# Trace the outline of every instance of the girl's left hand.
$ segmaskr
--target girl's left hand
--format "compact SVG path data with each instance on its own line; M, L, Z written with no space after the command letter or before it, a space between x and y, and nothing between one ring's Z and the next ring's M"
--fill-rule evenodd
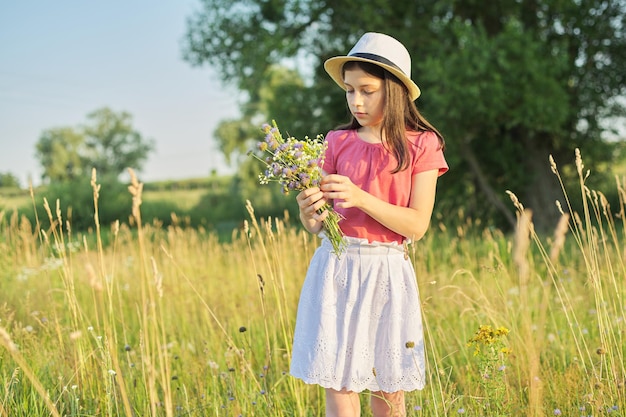
M340 208L361 207L365 192L351 182L352 181L346 176L335 174L324 176L321 183L320 188L324 194L324 198L328 200L334 200L335 206Z

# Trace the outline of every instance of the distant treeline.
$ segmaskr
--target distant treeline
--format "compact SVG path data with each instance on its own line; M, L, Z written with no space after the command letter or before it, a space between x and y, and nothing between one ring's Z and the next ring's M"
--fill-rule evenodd
M157 181L144 183L144 191L160 191L183 190L191 190L206 189L218 187L226 187L232 180L232 176L224 176L212 175L214 176L187 179L167 180Z
M236 176L215 176L209 177L144 183L141 207L142 223L154 223L166 227L176 224L185 227L201 227L217 231L225 237L229 236L233 229L241 226L249 216L245 206L248 199L254 204L256 214L261 217L283 217L286 211L294 215L297 209L293 196L284 197L276 187L245 187ZM94 200L94 189L97 189L97 212L100 226L105 229L117 221L133 226L136 221L132 216L132 196L128 189L128 184L115 179L103 179L92 185L89 179L79 179L74 181L58 182L34 189L34 205L27 190L0 188L0 211L4 211L1 221L7 221L16 215L20 218L26 218L32 225L44 230L61 225L66 230L68 220L73 232L92 230L96 224L96 206ZM4 198L17 193L20 203L17 209L2 203Z

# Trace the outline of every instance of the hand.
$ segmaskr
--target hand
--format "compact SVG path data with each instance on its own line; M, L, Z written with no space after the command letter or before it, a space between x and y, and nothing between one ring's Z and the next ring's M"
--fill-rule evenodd
M329 200L334 200L335 207L341 208L362 207L364 195L365 192L355 185L352 182L349 177L336 174L332 174L324 177L320 187L324 197Z
M304 220L313 220L319 222L323 221L328 214L329 213L325 210L321 213L317 212L328 203L319 187L312 187L302 191L295 197L298 204L301 218Z

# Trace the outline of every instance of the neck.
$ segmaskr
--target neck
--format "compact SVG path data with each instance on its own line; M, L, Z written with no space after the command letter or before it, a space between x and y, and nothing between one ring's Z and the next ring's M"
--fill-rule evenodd
M367 142L372 143L385 143L385 136L380 127L369 127L365 126L358 129L358 134L361 139Z

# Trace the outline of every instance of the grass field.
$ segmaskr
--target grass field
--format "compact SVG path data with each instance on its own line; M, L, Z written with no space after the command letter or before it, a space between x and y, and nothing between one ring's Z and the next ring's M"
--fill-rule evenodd
M175 201L177 206L182 210L189 210L198 204L206 193L206 189L200 189L186 190L183 189L179 190L171 190L155 191L143 192L143 199L145 202L156 201Z
M136 222L132 227L122 224L84 236L68 230L55 207L49 207L48 227L38 232L30 223L0 214L0 417L57 416L323 416L323 391L288 377L290 346L299 289L318 239L299 230L292 219L256 219L253 212L242 229L233 230L233 239L226 244L207 231L142 225L139 205L132 207ZM407 394L409 416L591 416L626 416L626 256L624 215L625 185L617 183L621 206L610 210L599 191L586 189L580 171L584 211L563 217L553 236L541 237L533 233L531 213L511 196L518 210L519 227L513 236L481 228L470 221L453 231L444 224L433 224L426 238L410 246L410 254L417 273L426 330L428 384L424 390ZM111 245L103 246L100 235L111 234ZM562 199L563 212L567 212L567 198Z
M148 190L144 190L142 195L145 202L162 201L173 202L182 211L189 210L198 204L207 192L207 188L213 187L222 188L226 187L230 177L226 176L217 179L212 177L208 178L191 179L186 181L168 182L164 181L151 183ZM0 188L0 208L11 210L33 205L29 189L6 189ZM41 193L41 189L35 189L33 192L37 194Z
M6 190L0 188L0 207L9 210L14 210L29 204L31 204L31 199L30 194L28 190L16 189L12 189Z

